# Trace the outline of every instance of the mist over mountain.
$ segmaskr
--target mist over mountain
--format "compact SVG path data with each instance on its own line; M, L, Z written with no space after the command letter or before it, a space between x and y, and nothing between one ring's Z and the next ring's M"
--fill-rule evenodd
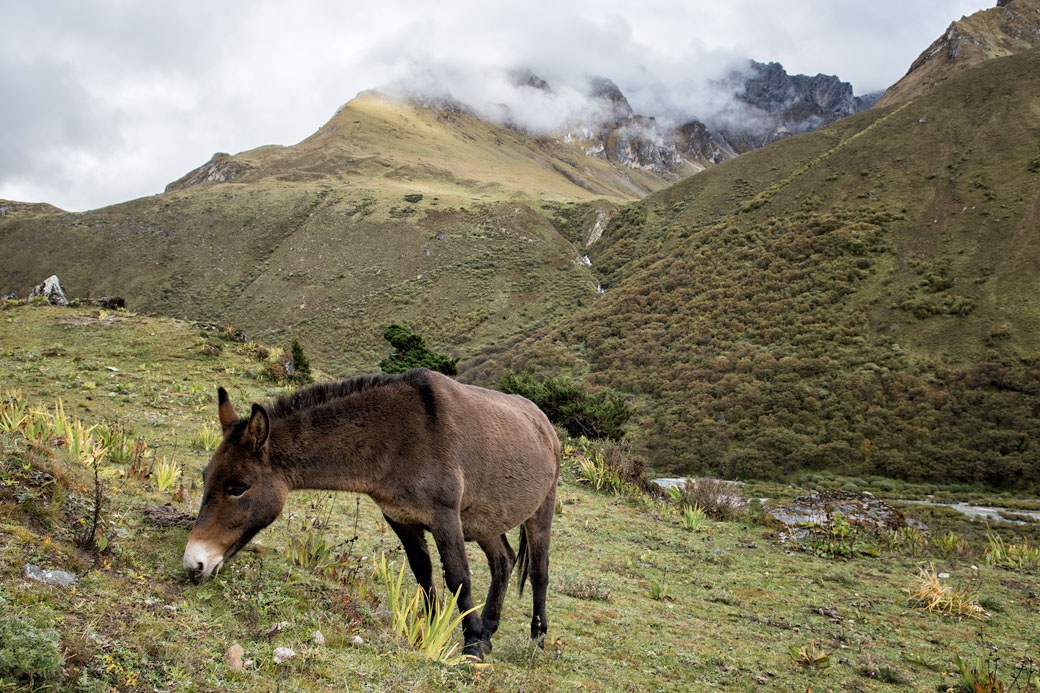
M601 157L627 167L648 170L673 180L794 134L806 133L871 106L880 94L855 97L852 85L833 75L789 75L780 62L762 63L753 60L714 66L726 72L716 75L709 73L670 83L640 73L642 80L625 89L607 75L556 73L550 78L527 67L489 70L435 69L427 67L380 90L389 96L424 105L439 103L469 110L479 117L536 136L555 136L580 145L588 156Z

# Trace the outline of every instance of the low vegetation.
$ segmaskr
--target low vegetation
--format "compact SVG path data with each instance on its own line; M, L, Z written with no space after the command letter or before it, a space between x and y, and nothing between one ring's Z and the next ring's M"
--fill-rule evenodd
M189 522L200 501L199 473L211 453L195 443L201 428L214 425L216 386L232 388L234 401L263 400L285 391L264 378L255 345L231 342L217 355L200 353L188 323L121 313L107 320L88 310L10 304L0 314L0 368L6 375L0 421L20 420L36 410L51 425L57 399L73 431L80 425L109 450L101 467L105 487L99 526L107 545L82 548L76 541L95 509L93 472L61 435L25 436L39 425L0 428L0 630L16 622L15 638L0 637L0 676L4 686L54 690L220 689L523 690L662 688L821 690L891 690L953 688L961 683L956 657L965 659L970 675L981 654L997 647L1002 661L994 676L1008 689L1021 664L1037 658L1037 571L985 563L986 538L964 533L966 550L943 538L878 544L878 555L815 555L778 542L775 529L760 523L756 501L720 521L707 504L691 530L681 504L638 483L644 460L623 442L567 439L554 533L549 605L550 631L543 650L530 647L528 603L508 594L497 644L482 668L431 663L415 639L395 633L393 614L420 613L399 543L368 499L323 492L294 492L283 514L207 584L191 585L179 567ZM931 612L907 602L922 568L932 564L956 590L966 585L990 619ZM578 479L583 457L617 470L621 485L598 490ZM77 584L67 589L26 578L26 564L73 573ZM399 584L397 608L372 560L382 555ZM155 473L164 458L182 469L180 477L161 491ZM469 553L478 595L490 579L476 547ZM456 627L448 639L434 637L451 664L462 640ZM1035 544L1011 524L999 532L1007 545ZM741 497L805 492L771 484L767 493L740 485ZM235 643L243 647L242 669L231 669L225 656ZM436 630L411 619L410 631L431 634ZM274 658L280 647L294 650L292 659Z
M507 372L497 382L496 389L507 393L520 395L532 401L544 412L551 422L564 428L571 436L592 439L607 438L617 441L625 435L624 427L633 414L623 395L606 388L594 395L587 392L574 382L564 377L547 376L541 379L536 378L531 372L525 371L518 374Z

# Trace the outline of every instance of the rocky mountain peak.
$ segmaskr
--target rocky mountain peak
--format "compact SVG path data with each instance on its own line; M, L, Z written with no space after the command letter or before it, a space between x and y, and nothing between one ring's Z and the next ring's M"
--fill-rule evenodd
M795 133L813 130L864 109L874 102L868 97L854 97L852 85L833 75L818 74L814 76L800 74L789 75L780 63L772 62L766 64L751 60L749 72L744 76L743 91L737 94L737 99L762 113L778 127L782 127L786 132Z
M508 74L514 85L518 87L528 87L548 93L552 93L552 89L548 82L527 68L511 70Z
M610 79L598 76L590 76L588 80L589 94L592 98L608 102L611 109L610 119L616 123L630 119L634 116L634 111L619 87Z

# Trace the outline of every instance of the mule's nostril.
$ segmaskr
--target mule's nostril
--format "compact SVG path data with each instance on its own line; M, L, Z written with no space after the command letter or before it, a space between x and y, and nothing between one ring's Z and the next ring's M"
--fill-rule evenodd
M201 573L204 567L202 561L198 562L195 570L199 573Z

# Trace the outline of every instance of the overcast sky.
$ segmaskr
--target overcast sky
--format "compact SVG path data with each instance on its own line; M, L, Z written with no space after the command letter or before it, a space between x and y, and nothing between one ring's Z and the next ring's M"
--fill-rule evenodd
M783 3L760 0L604 0L508 2L380 0L370 1L181 0L159 3L130 0L0 0L0 198L49 203L77 212L156 193L218 151L236 152L267 144L294 144L312 133L361 90L420 75L434 75L460 99L495 98L495 71L527 66L559 88L593 73L614 79L638 111L648 115L702 115L714 108L708 84L748 58L781 62L790 73L832 73L853 84L856 94L884 89L901 77L915 58L956 19L996 3L977 0L800 0Z

